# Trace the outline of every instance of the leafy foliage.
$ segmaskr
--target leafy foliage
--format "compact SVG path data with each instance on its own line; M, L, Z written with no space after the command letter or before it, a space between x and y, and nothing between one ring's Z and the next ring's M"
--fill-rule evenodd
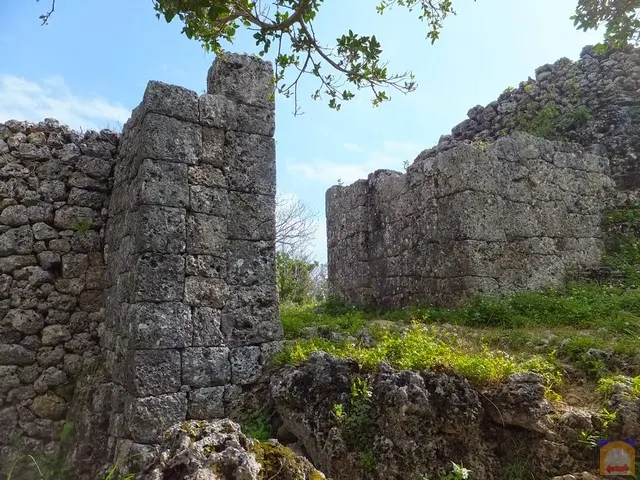
M640 0L579 0L575 14L571 17L576 27L585 31L605 26L605 43L599 46L600 51L609 46L617 47L624 46L628 43L638 43L640 39L640 19L638 15Z
M326 47L315 35L314 25L323 0L154 0L154 7L158 17L170 22L177 18L184 23L182 31L187 37L201 42L205 49L220 55L223 41L231 44L240 28L251 30L262 57L275 48L276 75L274 79L278 92L288 97L292 95L297 96L297 83L303 75L311 75L320 82L311 98L317 99L326 94L330 108L339 110L343 101L352 100L355 96L354 90L369 89L373 95L372 102L375 107L390 98L386 89L393 89L406 93L414 90L416 86L413 75L409 72L397 74L388 72L387 64L382 61L382 46L375 35L360 35L350 29L335 40L334 45ZM427 23L429 29L426 36L433 43L439 38L444 18L455 13L452 6L452 0L381 0L376 7L377 13L382 14L395 7L403 7L411 11L418 9L418 19ZM285 81L286 70L294 70L293 81ZM330 72L325 72L325 66L329 66Z
M295 258L291 255L285 252L276 252L276 259L277 287L281 303L303 304L311 300L314 284L311 277L312 271L318 266L318 262L309 262L303 259Z
M248 437L256 439L260 441L268 441L272 436L272 429L269 417L264 411L256 411L247 415L242 423L242 430Z
M355 98L354 91L369 90L372 95L372 103L375 107L390 99L388 89L406 93L416 90L416 83L412 72L394 73L389 71L388 64L382 60L383 48L375 35L361 35L349 29L328 46L316 36L314 25L324 0L153 0L156 16L170 23L176 19L183 23L182 33L189 38L199 41L205 49L218 55L222 54L224 43L232 44L239 32L245 30L252 32L261 57L275 51L276 72L274 82L277 92L287 97L294 96L297 114L298 83L303 76L315 77L318 85L311 97L318 100L325 94L330 108L339 110L343 102ZM604 44L598 46L599 50L640 42L640 0L579 0L574 15L570 17L576 27L585 31L605 26ZM376 0L375 11L381 15L396 7L404 8L411 12L416 11L418 20L427 24L426 38L432 44L438 40L445 18L456 14L451 0ZM50 9L39 17L43 25L47 25L56 7L56 0L46 0L50 5ZM289 71L293 73L287 80L284 74Z

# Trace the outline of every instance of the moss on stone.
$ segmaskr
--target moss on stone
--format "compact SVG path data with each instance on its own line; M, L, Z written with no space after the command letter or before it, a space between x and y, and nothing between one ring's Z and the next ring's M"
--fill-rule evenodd
M260 472L261 478L265 479L277 478L281 480L320 480L325 477L313 467L311 463L302 457L297 455L290 449L276 442L269 441L267 442L255 442L253 446L253 452L257 461L262 467Z

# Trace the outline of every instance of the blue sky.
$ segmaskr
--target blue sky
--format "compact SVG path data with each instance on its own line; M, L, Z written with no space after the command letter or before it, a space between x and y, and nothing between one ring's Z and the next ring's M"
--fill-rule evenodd
M378 16L375 11L376 0L326 0L315 25L318 36L326 44L350 28L359 34L377 34L392 72L413 71L418 83L418 90L406 96L392 92L392 101L374 109L365 91L337 112L329 109L323 101L314 101L306 96L315 84L311 76L303 83L307 93L301 99L302 116L294 117L292 100L277 99L277 150L278 188L281 193L299 198L319 213L317 238L313 250L318 260L325 261L324 193L340 178L346 185L381 167L402 170L403 160L412 161L420 151L434 145L439 137L465 118L470 107L491 102L506 88L534 76L535 68L564 56L576 60L583 46L599 42L600 33L576 31L569 19L578 0L538 0L524 3L516 0L454 0L458 15L445 21L441 37L433 47L425 38L426 26L410 13L397 9ZM151 0L57 0L55 12L48 26L42 27L37 17L48 9L50 0L1 0L0 5L0 121L11 119L38 121L51 116L77 129L114 127L123 124L140 101L148 80L161 80L203 93L206 85L206 72L214 58L181 34L177 20L170 24L156 19ZM231 46L232 51L257 53L254 42L245 35Z

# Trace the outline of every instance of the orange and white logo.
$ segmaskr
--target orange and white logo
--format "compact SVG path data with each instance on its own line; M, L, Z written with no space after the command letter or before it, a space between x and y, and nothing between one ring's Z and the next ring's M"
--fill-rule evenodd
M635 476L635 442L631 441L602 441L600 444L600 475L609 476Z

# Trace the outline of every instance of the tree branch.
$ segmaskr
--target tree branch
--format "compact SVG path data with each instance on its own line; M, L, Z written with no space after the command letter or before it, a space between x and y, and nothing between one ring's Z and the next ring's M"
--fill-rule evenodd
M50 0L52 1L51 8L47 13L42 15L39 17L42 21L41 27L47 24L49 19L53 13L54 13L55 9L56 0Z

